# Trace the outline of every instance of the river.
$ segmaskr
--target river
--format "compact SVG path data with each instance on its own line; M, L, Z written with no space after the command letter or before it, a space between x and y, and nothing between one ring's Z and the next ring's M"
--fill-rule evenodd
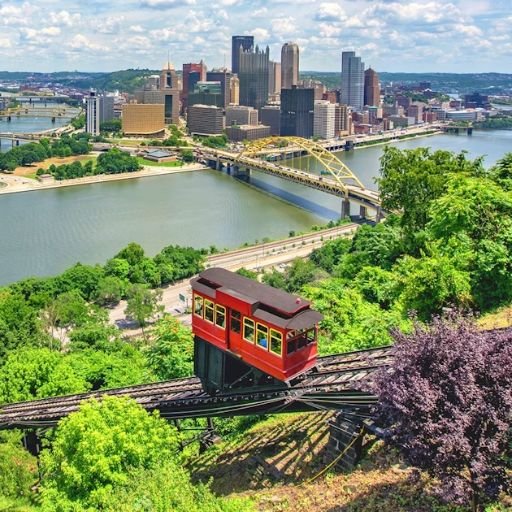
M57 274L78 261L85 263L103 263L131 240L140 243L151 256L167 245L176 244L203 247L234 248L246 242L287 236L290 231L302 231L340 216L340 200L332 196L255 172L251 179L252 187L215 170L179 174L0 196L0 285L33 275L41 276ZM491 165L512 148L512 131L475 131L472 136L441 135L395 143L403 149L429 145L434 149L467 150L470 156L486 155L486 164ZM374 146L339 155L368 187L375 188L374 179L377 175L382 146ZM307 159L288 162L307 168ZM279 195L280 200L264 191Z
M51 116L42 116L38 117L20 116L13 115L10 122L4 117L0 117L0 133L28 133L39 132L63 126L69 122L69 118L67 119L56 117L53 123ZM67 105L59 103L45 102L47 103L35 103L31 106L27 104L23 106L28 109L32 108L53 110ZM0 152L6 152L12 148L12 140L0 139ZM73 112L78 112L78 110L73 110Z

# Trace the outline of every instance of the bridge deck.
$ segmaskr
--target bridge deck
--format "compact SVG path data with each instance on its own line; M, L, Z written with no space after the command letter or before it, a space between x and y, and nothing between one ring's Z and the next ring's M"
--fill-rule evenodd
M370 392L361 391L361 387L375 370L387 365L392 357L391 346L375 349L319 358L317 368L304 375L289 388L285 387L246 391L240 390L212 396L204 392L198 379L193 377L137 386L58 397L7 405L0 408L0 429L54 427L60 419L77 410L83 400L108 396L130 396L146 410L159 410L162 417L173 419L214 416L228 416L325 409L356 411L365 416L376 399Z
M218 158L221 161L241 167L246 167L293 182L300 184L340 197L352 199L357 202L366 206L376 209L380 207L380 201L378 192L368 189L362 188L355 184L340 183L328 176L321 176L285 166L278 162L271 162L245 156L238 157L235 155L226 151L216 150L201 150L207 159L209 154L214 159Z

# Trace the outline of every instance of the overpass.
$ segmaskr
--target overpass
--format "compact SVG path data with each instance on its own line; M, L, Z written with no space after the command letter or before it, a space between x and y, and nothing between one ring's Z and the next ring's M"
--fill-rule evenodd
M220 170L225 167L232 176L247 176L251 170L255 170L337 196L342 198L342 217L350 217L351 201L360 205L360 218L373 218L378 221L382 215L379 196L378 192L366 188L350 169L339 159L322 146L314 142L297 137L271 137L255 141L249 144L238 154L221 149L205 148L196 148L196 155L199 160L204 160L209 166ZM261 158L263 154L267 154L269 147L282 151L282 143L288 145L288 152L298 152L301 156L304 152L321 164L320 175L282 165L282 162L265 160ZM373 210L374 215L369 215L367 210Z

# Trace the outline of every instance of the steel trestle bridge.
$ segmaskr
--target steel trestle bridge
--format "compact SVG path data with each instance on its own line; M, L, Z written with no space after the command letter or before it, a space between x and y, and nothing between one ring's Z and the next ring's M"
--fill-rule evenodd
M78 410L81 402L90 399L100 399L105 396L129 396L148 411L158 410L162 417L174 420L187 418L212 417L324 410L337 410L360 417L370 417L372 407L377 398L369 391L364 391L372 374L378 369L386 367L393 358L391 346L318 358L318 367L297 379L291 387L238 389L215 395L209 395L203 390L199 379L192 377L123 388L51 398L0 406L0 429L19 428L23 429L46 428L55 426L59 420Z

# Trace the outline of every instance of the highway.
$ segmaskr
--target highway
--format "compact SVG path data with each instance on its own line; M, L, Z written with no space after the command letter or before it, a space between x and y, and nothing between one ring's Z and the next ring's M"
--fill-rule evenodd
M350 237L359 228L359 224L351 223L345 225L297 236L274 242L262 243L258 245L209 256L206 263L207 267L220 267L234 271L243 267L251 270L272 267L286 264L296 258L305 258L315 249L321 247L326 241L344 236ZM184 313L186 305L190 305L191 296L190 279L187 279L162 289L162 302L165 311L179 317L183 324L190 324L190 315ZM123 330L128 336L135 335L140 332L135 323L128 320L125 316L126 301L122 301L109 311L109 321ZM180 296L187 298L185 303L181 300Z

